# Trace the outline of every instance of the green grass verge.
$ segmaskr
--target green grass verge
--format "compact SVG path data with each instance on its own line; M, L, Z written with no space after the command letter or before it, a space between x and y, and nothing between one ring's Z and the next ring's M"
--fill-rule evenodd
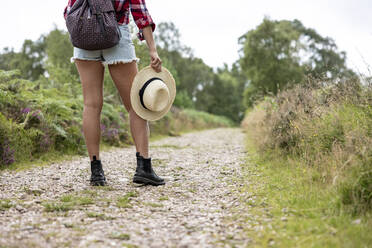
M247 163L243 168L245 180L241 189L241 201L249 210L249 217L245 217L244 223L251 223L245 226L244 231L248 237L253 238L253 246L262 247L272 246L277 247L371 247L372 241L372 215L369 211L363 215L353 216L348 211L344 211L339 207L340 202L339 195L334 187L328 186L316 179L318 172L315 168L300 166L301 162L283 158L274 152L258 155L256 148L252 142L248 140L247 145L248 154Z

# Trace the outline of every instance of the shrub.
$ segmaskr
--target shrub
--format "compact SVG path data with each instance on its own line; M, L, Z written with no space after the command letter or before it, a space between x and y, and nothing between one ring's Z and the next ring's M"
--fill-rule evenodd
M7 166L13 163L41 158L39 157L48 152L54 152L64 154L86 154L86 149L82 129L82 122L83 100L81 93L76 89L74 93L78 97L71 97L70 87L68 87L68 83L58 89L51 86L52 82L47 83L49 79L45 78L34 82L21 79L18 71L8 72L0 71L0 106L1 110L0 121L0 152L1 156L0 163L0 167ZM130 142L128 131L128 119L124 113L125 111L123 106L113 107L113 105L105 104L102 113L102 121L105 126L109 127L108 131L103 133L103 142L112 145L119 146ZM72 88L77 89L76 85Z
M10 127L9 129L8 123L5 117L0 113L0 165L8 165L14 162L14 150L10 146L8 137L4 134L9 133Z
M253 110L249 111L243 123L243 127L249 131L260 151L265 152L276 150L286 157L299 160L305 165L316 168L319 172L316 180L337 187L340 193L341 206L355 213L360 213L370 210L372 206L372 145L372 89L371 84L362 85L358 80L347 80L349 81L329 83L309 81L308 85L298 85L292 89L281 92L275 97L266 99L255 106Z

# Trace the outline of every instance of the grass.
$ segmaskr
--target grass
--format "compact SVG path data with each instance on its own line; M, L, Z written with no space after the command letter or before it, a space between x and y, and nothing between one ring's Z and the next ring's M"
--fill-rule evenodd
M169 200L169 197L167 196L163 196L159 198L159 201L164 201Z
M157 167L164 166L164 164L167 164L168 160L164 159L152 159L152 165L153 167Z
M100 220L103 216L104 218L104 214L100 213L89 212L85 213L87 214L87 217L92 218L100 218Z
M2 211L10 209L12 206L13 208L13 205L9 199L3 199L1 200L0 201L0 211Z
M74 231L74 235L77 236L84 236L88 233L87 229L81 226L73 226L72 229Z
M99 186L101 187L97 187L97 189L104 191L115 191L116 189L111 186ZM97 193L98 195L98 192Z
M43 192L42 190L32 189L30 189L26 187L24 187L24 190L27 194L35 196L40 196Z
M163 204L159 203L158 203L149 202L145 203L145 205L155 208L159 208L165 206Z
M262 247L272 246L277 247L368 247L372 242L372 236L370 232L372 228L372 215L369 211L364 215L354 216L338 207L339 203L338 195L335 188L327 185L313 178L319 172L314 168L301 166L295 161L284 158L274 152L261 153L258 157L256 148L252 141L248 141L247 148L250 155L247 159L247 164L243 167L244 177L244 183L240 190L241 195L240 200L247 208L250 214L242 219L245 235L253 239L253 246ZM259 221L263 219L269 219L269 221ZM251 225L244 224L251 223Z
M45 202L43 205L45 209L46 212L67 212L73 209L78 206L85 206L89 205L94 204L94 201L92 197L84 195L77 195L69 194L60 197L59 201L51 202ZM90 191L86 190L88 191L83 191L80 193L95 196L96 196L96 192L94 191Z
M130 235L125 233L124 233L115 232L111 234L110 237L110 238L114 239L125 240L130 240Z
M196 193L197 191L197 190L193 188L189 188L188 191L192 193Z
M176 182L175 184L174 182L172 186L175 187L181 187L181 184Z
M123 246L121 247L130 248L137 248L138 246L131 244L125 243L121 245Z
M68 203L64 203L52 202L50 203L44 203L43 205L45 209L46 212L67 212L73 209L73 208L72 204Z
M86 212L87 217L90 218L96 218L98 220L112 220L116 218L114 217L109 217L102 213L90 212Z
M90 197L98 197L99 194L97 190L93 190L87 189L82 191L81 190L81 194L88 195ZM97 186L97 189L106 190L106 188L104 188L108 186L99 186L98 188Z
M82 206L89 205L94 203L93 199L90 197L84 196L66 195L64 196L62 196L60 200L64 203L69 203L73 206Z
M131 199L138 196L138 193L133 191L134 192L130 192L126 193L126 195L122 197L118 198L117 203L117 207L124 208L131 208L132 206L130 205Z

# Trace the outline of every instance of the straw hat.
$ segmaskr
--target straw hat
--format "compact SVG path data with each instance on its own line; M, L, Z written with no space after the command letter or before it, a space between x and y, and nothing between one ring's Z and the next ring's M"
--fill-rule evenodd
M162 67L162 71L159 73L155 72L150 66L147 66L138 73L135 78L133 82L130 94L131 101L132 107L137 114L145 120L154 121L159 119L166 115L173 103L176 95L176 86L175 81L171 73L164 67Z

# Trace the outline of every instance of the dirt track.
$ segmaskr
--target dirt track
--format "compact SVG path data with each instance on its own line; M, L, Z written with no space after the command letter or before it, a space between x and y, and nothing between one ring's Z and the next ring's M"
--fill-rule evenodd
M87 157L43 167L39 167L16 173L5 171L0 173L0 247L156 247L229 247L233 245L244 248L250 240L240 235L239 227L227 219L232 215L231 208L239 204L236 189L239 185L235 182L240 176L240 167L244 160L244 135L240 129L217 129L200 132L191 133L178 137L170 137L151 143L150 149L155 171L166 180L166 185L157 187L136 185L131 182L135 167L135 148L118 149L101 153L101 158L109 186L101 188L89 187L89 161Z

